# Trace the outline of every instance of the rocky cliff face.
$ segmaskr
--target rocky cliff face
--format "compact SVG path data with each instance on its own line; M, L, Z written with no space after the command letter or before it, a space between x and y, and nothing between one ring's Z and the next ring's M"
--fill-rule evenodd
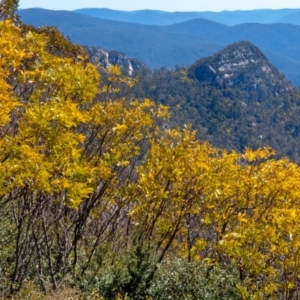
M99 48L91 47L87 47L87 50L90 57L90 60L94 63L99 63L105 68L106 68L110 65L116 65L120 66L130 77L133 73L133 72L142 68L148 68L145 64L137 59L128 58L125 54L120 52L114 51L110 51Z
M210 57L204 58L196 62L189 68L188 73L189 77L196 79L201 82L222 88L237 88L248 92L276 96L284 95L293 89L292 85L285 79L284 75L279 72L274 66L270 64L268 60L258 48L249 42L245 41L235 43L227 47L223 50Z

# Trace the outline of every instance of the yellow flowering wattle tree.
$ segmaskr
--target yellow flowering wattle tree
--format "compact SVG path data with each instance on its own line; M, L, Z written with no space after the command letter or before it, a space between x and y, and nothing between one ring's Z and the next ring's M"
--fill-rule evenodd
M8 231L12 230L8 243L15 243L15 250L11 254L12 267L10 292L14 292L20 288L31 266L37 263L40 282L46 291L43 277L50 276L52 285L56 288L58 279L71 270L77 275L78 248L89 239L92 225L95 244L87 251L86 260L81 262L80 272L87 267L101 237L111 230L110 223L117 223L115 217L128 201L121 198L121 193L126 181L134 171L134 167L148 147L147 142L151 136L158 134L157 120L168 116L167 108L157 107L150 100L129 102L122 98L115 99L115 95L119 93L118 82L132 86L132 80L121 76L119 68L111 67L108 72L108 85L99 89L99 75L96 66L90 64L81 50L67 41L55 30L46 28L38 30L19 24L15 24L9 19L0 23L1 40L0 44L1 60L1 155L0 174L2 208L13 220L15 226L8 225ZM97 93L106 93L105 101L100 102L97 98ZM49 49L50 43L56 43L56 48Z

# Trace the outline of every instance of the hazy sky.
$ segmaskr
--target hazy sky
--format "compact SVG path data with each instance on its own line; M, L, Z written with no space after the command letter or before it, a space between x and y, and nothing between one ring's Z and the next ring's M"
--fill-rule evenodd
M249 10L261 8L270 8L274 9L285 8L300 8L300 0L108 0L50 0L20 0L20 8L26 8L37 7L60 10L71 10L81 8L93 7L94 8L108 8L122 10L156 9L158 10L173 11L210 11L233 10Z

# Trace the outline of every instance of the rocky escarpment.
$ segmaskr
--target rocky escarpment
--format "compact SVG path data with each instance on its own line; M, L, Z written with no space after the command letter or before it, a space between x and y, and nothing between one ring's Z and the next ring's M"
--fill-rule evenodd
M292 85L285 79L284 75L279 72L274 66L270 64L268 60L260 50L259 48L247 41L244 41L235 43L227 47L223 50L210 57L204 58L194 63L188 70L189 77L196 79L201 82L218 87L222 89L227 88L236 88L251 93L256 93L259 99L260 98L268 96L280 96L284 95L293 89Z
M106 68L110 65L116 65L120 66L130 77L132 75L134 71L144 68L149 68L144 63L137 59L128 58L125 54L120 52L114 51L110 51L99 48L93 47L87 47L87 50L90 57L91 62L95 63L99 63L105 68Z

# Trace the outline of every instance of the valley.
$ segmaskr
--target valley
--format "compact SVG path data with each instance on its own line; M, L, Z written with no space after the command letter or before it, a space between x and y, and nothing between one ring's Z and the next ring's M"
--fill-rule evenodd
M99 18L68 11L53 11L41 9L20 10L20 17L25 23L37 26L50 25L55 26L74 42L82 45L123 52L129 57L141 60L152 69L157 69L161 67L173 68L177 66L188 66L200 58L206 57L224 48L229 44L243 40L249 41L261 49L268 59L295 85L300 85L300 63L299 58L300 38L300 25L279 23L275 24L246 23L230 26L201 18L190 20L180 23L164 26L139 24Z

